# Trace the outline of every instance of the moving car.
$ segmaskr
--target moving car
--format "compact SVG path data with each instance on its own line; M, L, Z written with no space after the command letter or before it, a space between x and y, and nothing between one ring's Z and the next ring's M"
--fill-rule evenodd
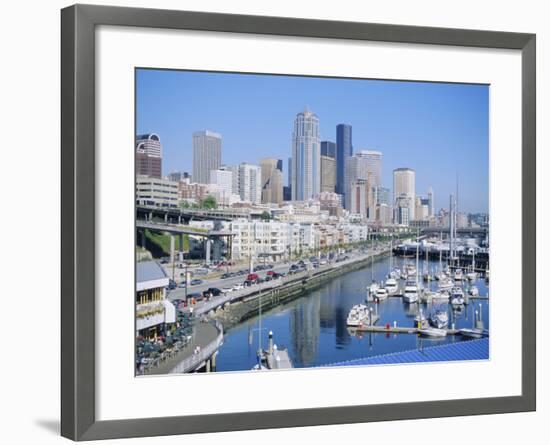
M203 283L203 281L199 279L193 279L190 283L192 286L197 285L199 285Z

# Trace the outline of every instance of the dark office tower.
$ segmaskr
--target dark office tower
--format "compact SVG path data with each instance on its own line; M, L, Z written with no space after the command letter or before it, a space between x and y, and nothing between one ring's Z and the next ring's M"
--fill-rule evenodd
M322 141L321 144L321 156L326 156L330 157L334 159L336 158L336 145L334 142L328 141Z
M348 158L352 156L353 152L352 139L352 129L351 125L345 124L339 124L336 128L336 192L345 198L346 183L347 177L346 166ZM346 202L344 198L342 202Z

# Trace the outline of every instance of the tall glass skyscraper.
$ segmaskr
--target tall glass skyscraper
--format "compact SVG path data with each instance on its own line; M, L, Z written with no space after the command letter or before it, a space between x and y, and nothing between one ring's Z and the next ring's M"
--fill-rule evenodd
M295 119L292 142L292 161L291 184L292 200L296 200L300 201L309 199L320 193L320 147L319 118L306 107L305 112L298 113Z
M347 182L346 170L346 166L348 162L348 158L352 156L353 152L352 139L352 127L348 124L339 124L336 128L336 192L344 197L343 202L345 202L346 183Z

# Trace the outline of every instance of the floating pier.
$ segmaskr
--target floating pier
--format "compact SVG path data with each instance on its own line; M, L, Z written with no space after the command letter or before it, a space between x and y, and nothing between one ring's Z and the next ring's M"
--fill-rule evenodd
M388 325L382 326L368 325L355 328L358 332L365 332L388 333L415 334L419 334L421 329L414 327L394 326ZM444 329L448 335L455 335L460 333L458 329L452 329Z

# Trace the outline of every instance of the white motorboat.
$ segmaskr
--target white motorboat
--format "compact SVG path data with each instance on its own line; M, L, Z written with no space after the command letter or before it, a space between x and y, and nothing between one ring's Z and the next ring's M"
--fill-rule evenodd
M397 268L395 268L390 272L389 277L398 280L402 278L401 270Z
M484 335L484 331L483 329L471 328L464 328L459 330L460 334L465 337L472 338L482 338Z
M474 285L472 285L469 289L469 294L472 296L478 296L479 294L479 289Z
M367 289L367 299L371 301L373 300L379 287L380 287L378 283L379 282L373 281Z
M424 294L426 300L429 301L437 300L441 301L450 299L449 298L449 293L446 291L425 291Z
M388 298L388 292L385 287L380 287L376 290L375 297L376 299L380 301L384 300Z
M441 329L447 327L449 318L448 315L447 311L440 310L436 310L431 314L430 319L430 324L434 327L438 329Z
M348 315L347 320L347 325L349 326L356 327L361 325L370 324L370 313L369 308L363 304L359 304L352 307Z
M427 327L429 328L424 328L419 330L419 333L424 336L431 337L436 337L441 338L439 337L444 337L447 335L447 331L443 329L434 328L432 327Z
M438 286L439 291L443 291L450 290L454 285L454 283L452 279L445 276L441 279L440 280Z
M462 288L458 286L454 286L451 290L450 295L450 303L453 305L462 305L465 303L464 294Z
M413 279L407 279L404 289L403 296L403 301L407 303L414 303L418 302L419 298L419 289L417 281Z
M457 281L461 281L464 279L464 275L462 270L463 269L457 268L454 273L454 280Z
M394 295L398 290L398 284L396 279L391 277L386 280L385 284L385 288L388 294L390 295Z
M405 270L405 278L415 276L417 272L416 268L411 264L407 264Z

